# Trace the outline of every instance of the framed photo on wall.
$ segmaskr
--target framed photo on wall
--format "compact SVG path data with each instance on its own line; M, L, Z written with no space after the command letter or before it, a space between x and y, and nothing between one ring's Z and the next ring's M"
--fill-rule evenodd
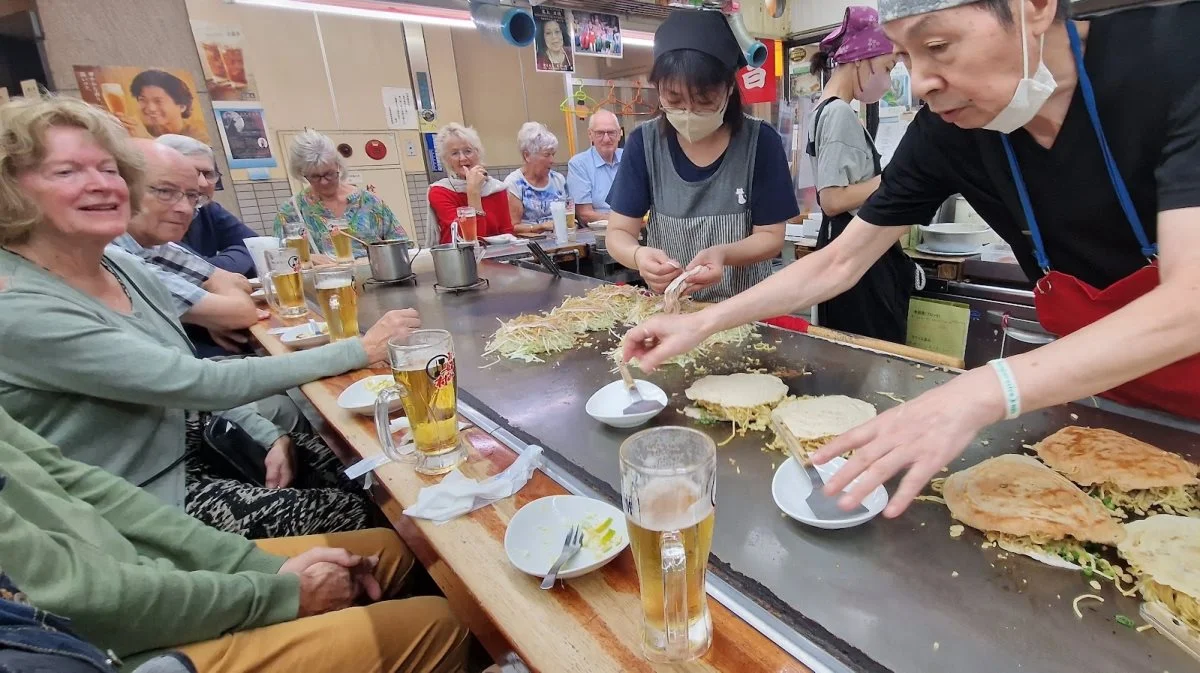
M540 6L533 7L535 26L536 71L541 72L574 72L574 61L573 44L566 10L560 8Z
M578 56L590 56L610 58L623 58L623 48L619 16L611 14L580 11L576 10L571 12L574 44L574 53Z

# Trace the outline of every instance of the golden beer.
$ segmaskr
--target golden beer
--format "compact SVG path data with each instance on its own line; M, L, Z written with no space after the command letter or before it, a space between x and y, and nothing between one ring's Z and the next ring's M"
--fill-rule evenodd
M326 319L333 341L353 338L359 336L359 328L357 310L357 293L354 287L352 270L339 270L331 272L318 272L315 285L319 305Z
M294 312L300 315L307 313L307 309L304 300L302 275L298 272L274 273L272 279L279 303L285 312Z
M289 236L285 241L287 246L293 249L298 256L302 265L308 265L311 263L309 243L307 237L303 236L293 237Z
M276 249L269 249L264 252L269 272L267 280L264 284L269 304L283 318L301 317L307 314L299 257L294 249L288 246Z
M428 456L438 456L457 449L459 441L456 406L456 387L452 379L449 384L438 387L425 368L417 370L399 371L393 369L393 377L400 387L402 401L411 426L414 441L418 451Z
M712 542L715 512L710 503L703 502L699 490L685 480L673 487L668 480L661 480L650 485L641 495L639 521L627 515L627 521L630 543L640 581L644 616L648 627L665 632L661 537L665 531L678 531L686 556L686 595L688 626L692 627L706 617L705 575Z
M354 257L353 252L352 240L346 231L341 228L334 228L330 235L331 240L334 251L334 256L337 261L344 262L348 262L353 261Z

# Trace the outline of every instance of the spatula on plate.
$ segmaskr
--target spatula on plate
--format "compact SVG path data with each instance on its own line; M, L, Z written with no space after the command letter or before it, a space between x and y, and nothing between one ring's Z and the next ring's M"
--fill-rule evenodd
M855 517L868 512L867 508L860 504L848 511L838 506L837 501L841 495L829 496L824 494L823 489L825 484L824 479L806 452L802 448L796 438L788 429L782 420L772 414L770 423L777 436L781 438L794 459L805 472L810 482L812 490L805 501L816 519L827 521L835 521Z
M638 389L626 363L623 360L619 365L620 372L625 386L630 395L632 403L622 411L624 415L633 415L659 411L665 406L661 403L653 400L645 400Z

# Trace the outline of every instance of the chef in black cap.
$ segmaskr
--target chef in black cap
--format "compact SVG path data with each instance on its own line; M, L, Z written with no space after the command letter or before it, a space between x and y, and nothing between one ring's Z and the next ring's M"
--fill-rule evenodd
M771 261L781 250L787 221L799 214L785 152L778 132L767 123L744 114L736 79L738 70L747 63L725 18L719 11L675 10L655 33L655 58L650 80L658 91L662 114L631 132L611 194L607 250L623 265L638 270L653 290L661 292L686 270L701 269L688 277L685 290L701 301L719 301L747 289L770 276ZM644 227L646 231L646 245L638 243Z

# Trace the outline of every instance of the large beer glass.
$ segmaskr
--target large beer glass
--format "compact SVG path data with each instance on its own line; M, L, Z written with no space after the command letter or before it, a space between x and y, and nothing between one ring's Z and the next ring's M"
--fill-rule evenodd
M451 471L465 460L467 453L460 440L456 407L457 390L456 369L451 334L443 330L417 330L407 339L394 339L387 343L395 385L382 391L377 398L375 412L377 435L386 455L397 461L412 461L412 456L401 454L394 444L389 427L388 408L393 401L400 398L410 423L415 449L416 472L429 475L440 475Z
M326 320L332 340L337 341L359 337L357 302L358 297L354 285L354 268L345 266L315 271L315 287L319 306Z
M344 263L352 263L354 259L352 240L349 234L349 222L344 219L332 219L327 222L330 230L330 238L334 252L334 258L337 262Z
M631 547L639 579L643 616L643 653L649 661L661 663L684 662L699 658L709 649L712 641L712 623L707 603L706 573L715 519L716 446L712 439L702 432L682 427L660 427L639 432L628 438L619 449L624 510L626 514Z
M303 222L297 221L286 221L283 226L285 237L284 241L285 245L293 249L298 256L300 262L302 267L307 268L311 266L311 250L307 230Z
M281 318L296 318L305 316L308 312L305 302L300 258L292 247L275 248L264 251L269 274L263 285L269 304Z

